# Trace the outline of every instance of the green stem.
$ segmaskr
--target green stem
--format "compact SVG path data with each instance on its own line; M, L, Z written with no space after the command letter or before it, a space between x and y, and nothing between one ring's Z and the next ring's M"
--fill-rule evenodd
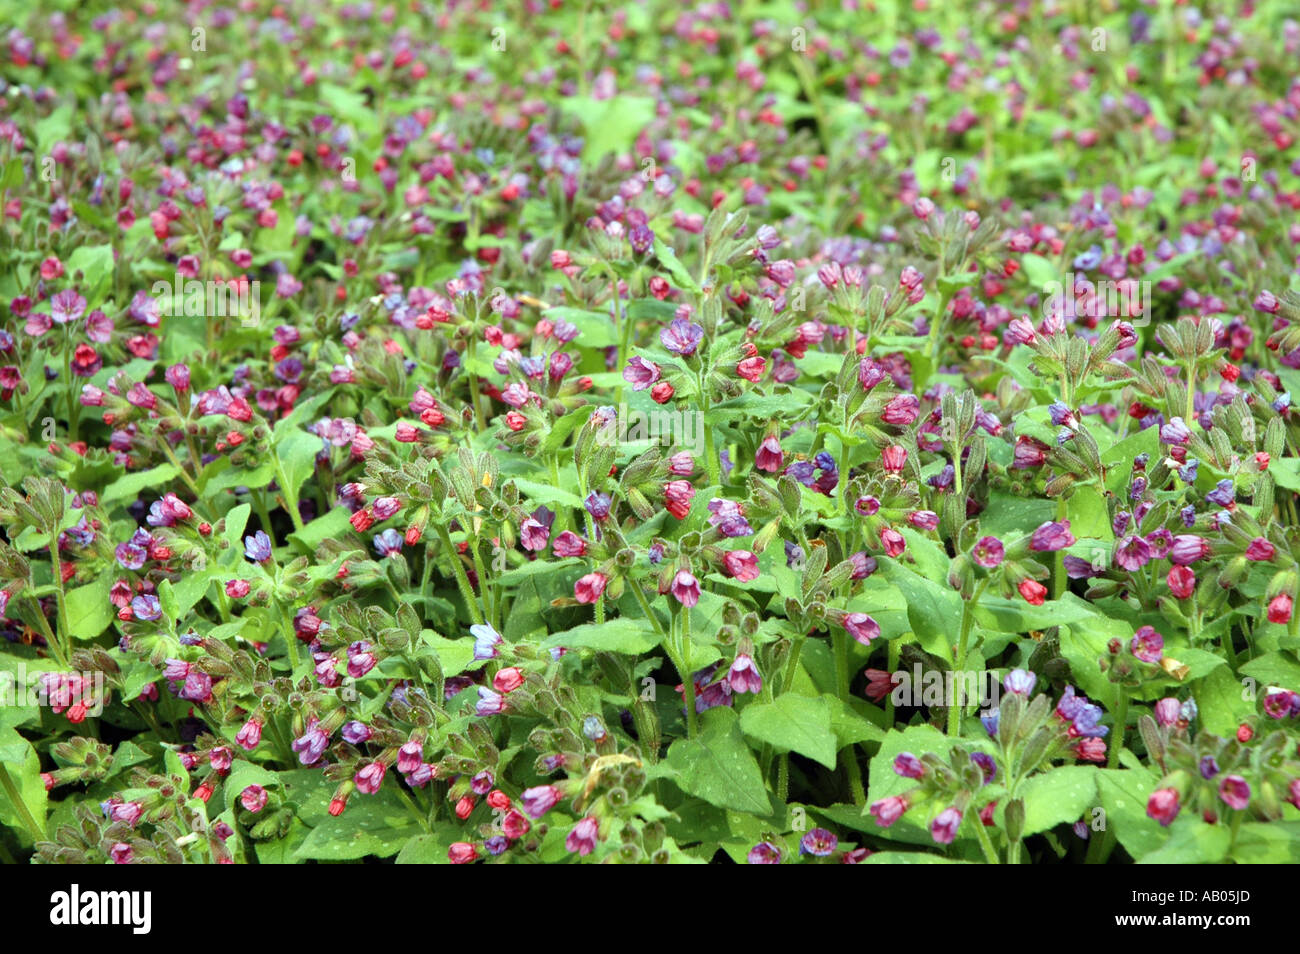
M449 534L447 528L439 523L436 529L442 542L464 601L473 624L482 624L484 620L479 605Z
M47 643L62 667L68 667L68 658L64 653L61 645L51 629L48 621L37 597L30 596L35 612L39 627Z
M0 783L19 817L32 835L34 841L43 841L46 837L44 826L37 821L32 814L4 764L0 762Z
M290 493L289 481L286 476L278 453L273 452L273 458L277 482L284 497L284 507L288 512L296 533L302 533L304 529L304 524L298 507L297 492Z
M1000 864L1001 860L990 839L982 821L977 813L970 813L970 824L975 829L976 835L986 860L990 864Z
M1110 746L1108 754L1107 767L1113 769L1117 767L1120 753L1124 745L1126 730L1126 724L1129 701L1127 694L1122 686L1116 685L1118 698L1114 713L1115 722Z
M956 677L953 681L955 696L949 709L948 716L947 734L952 737L959 735L962 715L964 708L964 675L969 638L973 623L973 615L979 600L988 584L991 577L987 577L980 582L970 600L964 602L960 626L958 650L955 662Z

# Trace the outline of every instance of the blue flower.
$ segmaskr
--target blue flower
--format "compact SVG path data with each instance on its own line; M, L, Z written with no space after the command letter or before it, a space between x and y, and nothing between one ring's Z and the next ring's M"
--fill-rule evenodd
M272 555L271 540L264 531L259 530L254 535L246 536L244 540L245 546L245 554L248 559L260 563L265 562L271 559Z

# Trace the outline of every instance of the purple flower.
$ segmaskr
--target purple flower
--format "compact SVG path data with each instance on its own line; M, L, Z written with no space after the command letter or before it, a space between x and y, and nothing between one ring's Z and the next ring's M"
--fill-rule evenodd
M782 854L779 848L770 842L764 841L755 845L747 854L747 864L777 864L781 863Z
M685 357L689 357L695 353L703 337L704 332L702 327L691 322L685 318L678 317L673 319L669 326L660 332L660 340L665 349L672 353Z
M1220 507L1230 508L1235 500L1235 486L1233 480L1229 478L1224 478L1218 482L1215 489L1206 494L1206 500Z
M363 744L371 738L373 733L369 726L356 720L347 723L342 727L341 734L342 738L351 745L358 746Z
M922 778L925 772L925 765L911 752L902 752L894 758L893 769L896 774L902 777L914 780Z
M838 838L831 832L823 828L816 828L806 833L801 839L800 844L801 854L810 854L816 857L826 857L833 853L838 845Z
M469 632L475 637L473 658L477 661L485 661L499 656L498 646L503 642L503 637L489 624L478 624L470 626Z
M942 811L931 823L930 832L934 841L939 844L951 844L954 840L962 819L962 813L959 809L950 806Z
M1165 648L1165 638L1150 626L1143 626L1134 635L1127 648L1144 663L1158 663Z
M588 495L584 502L585 509L597 520L602 520L609 516L611 505L611 498L605 494L594 491Z
M1219 796L1231 809L1241 810L1247 808L1250 800L1251 788L1244 778L1239 775L1228 775L1221 782L1219 788Z
M1077 541L1070 531L1070 520L1058 522L1051 521L1043 523L1033 533L1030 540L1030 549L1036 552L1058 551L1072 545Z
M881 636L881 631L877 622L870 616L864 613L855 612L846 615L843 622L844 627L859 643L869 646L873 640Z
M997 768L996 763L992 756L985 752L977 751L970 754L971 761L980 769L986 784L994 780L997 774Z
M1027 696L1031 694L1036 684L1037 674L1021 669L1015 669L1008 673L1003 682L1004 689L1009 693Z
M479 698L476 704L476 714L480 716L499 714L505 710L505 697L481 685L478 689Z
M246 536L244 540L245 544L245 554L248 559L260 563L265 562L271 559L272 555L271 540L263 530L258 530L254 535Z
M1131 536L1123 538L1116 547L1114 557L1115 563L1121 568L1130 572L1135 572L1147 564L1152 558L1151 549L1146 540L1138 536Z
M1162 442L1172 445L1186 445L1190 439L1191 432L1181 417L1174 417L1167 423L1161 426L1159 430L1159 437Z
M308 767L312 766L319 762L329 742L328 736L321 727L318 719L312 718L304 734L293 742L291 746L292 750L297 753L301 764Z
M53 295L50 301L50 316L53 322L61 325L81 318L85 312L87 302L82 296L72 289L66 289Z
M132 611L137 619L148 621L158 620L162 615L160 600L157 596L149 594L133 597L131 604Z
M1004 559L1005 551L1004 544L995 536L985 536L977 541L972 551L973 560L980 566L987 569L993 569L1000 565Z
M639 356L633 356L628 362L623 371L623 378L632 385L633 391L640 391L650 387L661 378L661 370L658 365Z
M554 785L542 785L527 789L521 793L520 802L525 812L534 819L539 819L549 811L560 799L562 795L561 791Z
M396 530L390 528L373 537L372 542L377 553L382 557L394 557L401 553L404 541L402 535Z

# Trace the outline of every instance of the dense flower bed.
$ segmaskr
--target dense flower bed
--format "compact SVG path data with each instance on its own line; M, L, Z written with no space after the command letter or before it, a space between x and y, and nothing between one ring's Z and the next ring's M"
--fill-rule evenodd
M1296 860L1300 850L1300 677L1296 550L1300 457L1289 395L1300 387L1300 27L1291 4L840 3L451 3L84 3L57 14L7 0L0 60L0 634L0 858L49 862L539 861L808 863Z

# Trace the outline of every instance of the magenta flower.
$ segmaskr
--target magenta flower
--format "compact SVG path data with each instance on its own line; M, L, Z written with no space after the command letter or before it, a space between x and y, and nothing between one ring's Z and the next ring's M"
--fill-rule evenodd
M740 582L748 582L758 577L759 573L756 555L749 550L736 550L726 552L723 557L723 565L728 574Z
M1074 544L1076 540L1070 531L1070 520L1066 520L1059 522L1050 521L1042 524L1031 534L1030 549L1036 552L1049 552L1058 551Z
M1155 664L1160 662L1164 643L1162 635L1148 625L1138 629L1131 641L1130 648L1134 656L1144 662Z
M1241 775L1228 775L1221 782L1219 788L1219 795L1223 802L1233 809L1240 810L1248 807L1251 795L1251 787Z
M848 613L844 618L843 623L845 628L859 643L869 646L874 639L879 638L881 631L877 622L869 615L860 612Z
M608 580L602 573L594 572L581 577L575 584L575 599L580 603L588 604L596 602L604 592Z
M87 303L83 297L72 289L67 289L55 294L50 300L50 317L53 322L60 325L80 319L84 315Z
M951 844L955 838L963 816L961 810L950 806L942 811L930 824L930 832L934 841L939 844Z
M660 339L664 348L670 352L685 357L689 357L695 353L703 337L703 328L682 317L678 317L673 319L669 326L660 332Z
M676 573L671 584L670 589L672 596L688 609L695 606L698 602L700 597L700 586L698 580L689 570L681 569Z
M598 821L593 816L587 816L575 824L566 837L565 846L567 850L584 857L592 852L595 848L599 833Z
M993 569L1000 565L1004 559L1005 551L1004 545L998 538L991 536L985 536L977 541L972 551L972 556L975 562L980 566L987 569Z
M1259 562L1271 561L1275 554L1275 547L1267 540L1262 537L1256 537L1250 543L1245 553L1248 560Z
M740 653L735 658L728 672L728 682L733 692L738 693L759 693L762 688L762 678L753 659L748 654Z
M1172 788L1162 788L1154 791L1148 799L1147 808L1147 815L1166 827L1173 822L1180 810L1180 797L1178 791Z
M658 365L639 356L633 356L628 362L623 371L623 378L632 385L634 391L646 390L660 380L661 374L661 369Z

